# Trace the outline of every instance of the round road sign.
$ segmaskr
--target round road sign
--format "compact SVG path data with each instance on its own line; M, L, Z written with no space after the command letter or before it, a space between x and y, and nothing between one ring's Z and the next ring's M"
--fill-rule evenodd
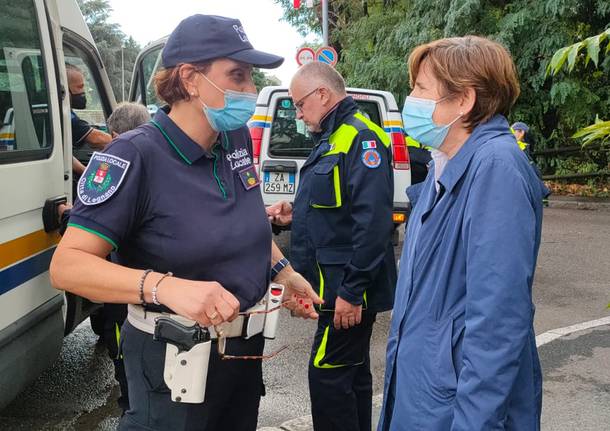
M316 57L314 50L308 47L304 47L299 49L296 56L296 60L299 66L301 66L305 64L310 63L314 61Z
M326 63L332 66L336 66L338 59L338 55L335 49L329 46L325 46L318 49L316 53L316 58L318 61Z

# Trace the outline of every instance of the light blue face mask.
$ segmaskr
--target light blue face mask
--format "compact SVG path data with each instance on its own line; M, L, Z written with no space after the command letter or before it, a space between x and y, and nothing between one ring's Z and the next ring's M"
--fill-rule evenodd
M203 106L203 112L211 126L215 131L219 132L235 130L245 125L255 112L257 97L257 93L247 93L221 89L204 75L200 74L217 89L224 94L224 100L225 104L223 108L213 108L209 107L199 98Z
M448 133L449 129L462 115L461 113L455 120L446 125L439 125L435 124L432 118L434 112L437 104L446 99L444 98L438 100L438 101L407 96L402 113L405 132L412 138L423 145L438 149L443 143Z

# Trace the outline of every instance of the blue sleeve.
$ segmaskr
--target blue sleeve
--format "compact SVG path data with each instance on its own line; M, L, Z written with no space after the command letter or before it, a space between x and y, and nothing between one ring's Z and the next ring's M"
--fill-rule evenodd
M466 256L466 295L465 326L463 342L463 366L458 379L453 422L451 430L503 430L509 401L508 397L517 378L522 354L528 342L533 322L533 306L531 296L531 288L537 252L537 224L532 195L523 176L516 168L501 160L488 160L481 165L475 175L465 209L463 231Z
M359 133L353 142L353 146L346 158L346 168L343 175L343 180L346 185L348 199L351 206L353 254L351 260L346 267L343 281L337 293L341 298L355 305L362 304L365 290L370 287L385 257L391 238L393 227L392 217L393 201L393 175L390 152L373 131L364 131ZM369 150L366 142L375 142L376 149L372 149L379 157L378 166L373 152L373 159L364 160Z
M126 139L118 138L101 153L94 153L77 186L77 195L74 199L75 203L70 215L69 226L77 227L95 234L109 242L116 250L144 218L145 209L148 201L145 174L144 162L142 156L133 143Z
M80 119L73 111L71 114L71 129L73 146L79 148L84 145L86 137L91 133L93 129L89 123L84 120Z

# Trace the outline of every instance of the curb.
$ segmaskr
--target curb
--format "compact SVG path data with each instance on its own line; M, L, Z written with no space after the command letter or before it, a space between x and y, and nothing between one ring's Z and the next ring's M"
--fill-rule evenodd
M588 199L580 197L573 197L567 196L555 197L551 196L548 200L548 207L553 208L575 209L582 210L593 210L610 211L610 200L606 199Z

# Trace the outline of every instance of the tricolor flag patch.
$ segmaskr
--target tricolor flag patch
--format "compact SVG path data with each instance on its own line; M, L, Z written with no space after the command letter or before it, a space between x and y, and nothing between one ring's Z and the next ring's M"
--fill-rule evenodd
M370 140L368 141L364 141L362 142L362 146L363 150L378 148L375 140Z

